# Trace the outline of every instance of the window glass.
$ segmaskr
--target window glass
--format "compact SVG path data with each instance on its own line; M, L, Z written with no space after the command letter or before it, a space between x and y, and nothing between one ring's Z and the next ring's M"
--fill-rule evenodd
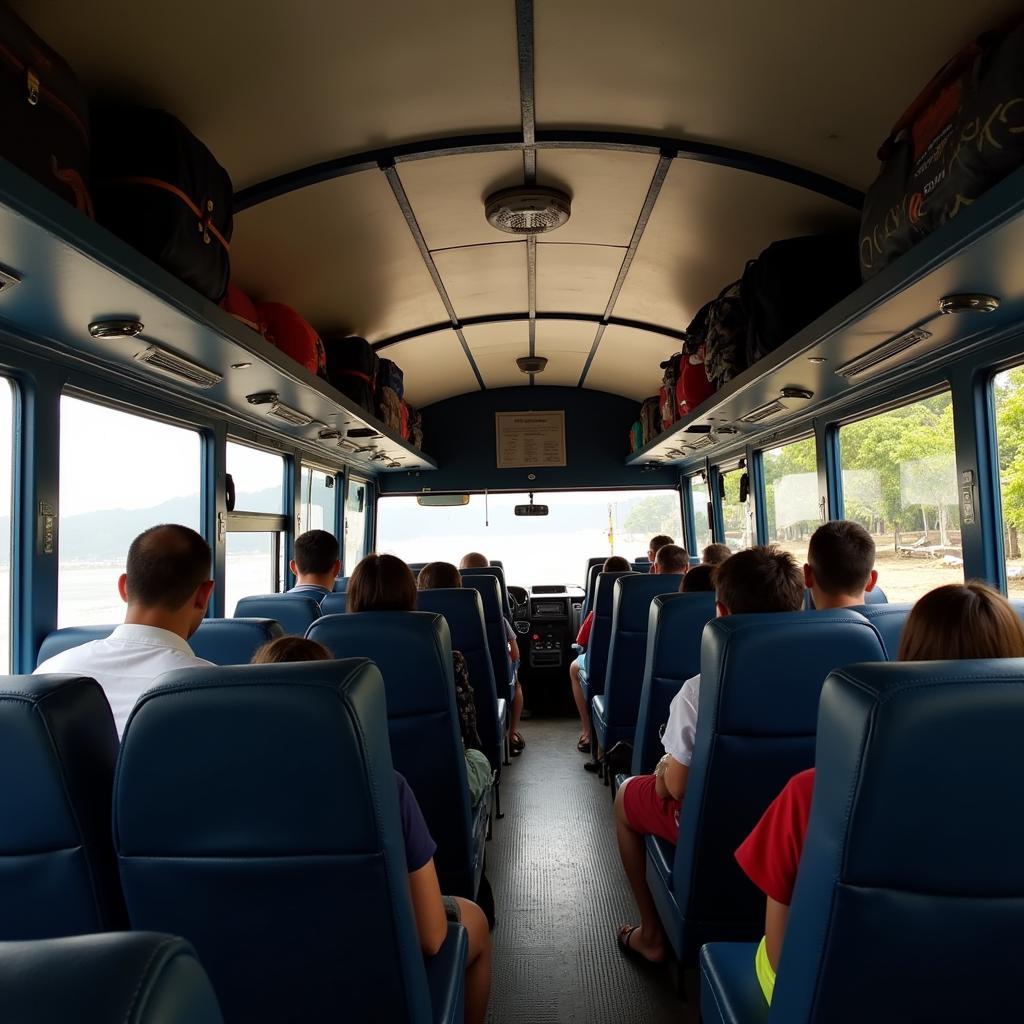
M199 433L65 395L60 401L60 501L59 505L58 626L121 622L125 611L116 586L132 540L145 529L163 523L177 523L199 530L200 522L201 446Z
M336 474L327 472L304 465L301 471L301 532L317 529L334 533L336 528L335 522L336 496L338 492Z
M706 482L699 476L691 477L692 514L694 523L697 550L691 554L699 556L704 548L712 543L712 533L708 519L708 490Z
M756 543L753 503L748 490L744 500L740 500L741 479L747 474L746 469L738 469L722 472L722 506L725 529L724 541L733 552L752 546Z
M228 440L226 447L226 471L232 478L235 488L235 511L284 513L284 459L282 455L253 448Z
M963 581L963 570L951 396L947 392L839 428L845 518L862 524L875 538L879 585L891 601L911 601L941 584Z
M232 616L238 601L244 597L278 592L282 590L284 545L280 540L280 535L274 532L229 532L226 537L225 562L225 610L227 615Z
M358 563L367 553L365 544L366 524L369 496L369 486L367 482L349 476L347 483L344 522L344 558L343 571L346 575L350 575Z
M11 656L11 558L13 505L12 500L14 441L14 392L10 382L5 379L0 387L0 663L9 671Z
M805 563L810 536L821 523L816 464L815 438L808 438L766 451L762 454L769 540L792 553L801 565Z
M443 560L457 564L465 553L476 550L503 562L507 582L516 585L584 583L583 574L588 558L618 554L633 560L646 559L650 537L664 533L678 542L682 539L679 495L677 490L618 491L537 492L534 502L549 506L548 517L516 517L513 506L530 503L527 493L471 495L467 506L421 508L414 497L380 497L377 508L378 550L398 555L410 563Z
M1024 530L1024 365L999 373L994 380L994 398L1003 526L1004 549L1008 594L1015 597L1024 594L1024 559L1022 555L1022 534Z

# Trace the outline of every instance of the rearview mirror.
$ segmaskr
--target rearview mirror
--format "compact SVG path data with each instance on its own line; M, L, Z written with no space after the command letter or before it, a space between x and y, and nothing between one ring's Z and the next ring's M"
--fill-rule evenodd
M469 494L422 494L417 496L417 504L422 507L447 507L464 506L468 504L470 500Z
M516 505L513 513L517 516L546 516L550 513L547 505L529 504L527 505Z

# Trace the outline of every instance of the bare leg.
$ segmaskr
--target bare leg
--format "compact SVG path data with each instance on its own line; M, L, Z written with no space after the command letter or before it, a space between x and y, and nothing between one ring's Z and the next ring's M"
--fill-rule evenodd
M465 974L465 1024L481 1024L485 1021L491 985L491 938L486 918L479 906L465 898L455 897L460 907L462 925L467 930L468 945L467 964Z
M519 726L524 703L524 699L522 687L517 677L515 687L515 693L512 701L509 730L510 740L514 740L517 736L521 740L519 732ZM514 751L517 746L513 746Z
M632 890L640 915L640 926L629 938L629 946L653 962L659 962L665 959L665 937L653 898L646 882L646 855L643 835L632 828L627 820L622 799L628 783L620 787L615 800L615 809L617 836L621 860Z
M590 723L585 699L579 677L579 667L575 659L570 665L569 671L572 686L573 696L581 722L581 738L589 742L590 730Z

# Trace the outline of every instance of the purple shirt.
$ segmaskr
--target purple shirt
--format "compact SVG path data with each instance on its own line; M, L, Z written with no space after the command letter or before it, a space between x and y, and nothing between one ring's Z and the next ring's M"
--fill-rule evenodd
M407 861L407 869L410 874L424 867L433 856L436 850L436 845L430 834L415 796L404 777L396 771L394 773Z

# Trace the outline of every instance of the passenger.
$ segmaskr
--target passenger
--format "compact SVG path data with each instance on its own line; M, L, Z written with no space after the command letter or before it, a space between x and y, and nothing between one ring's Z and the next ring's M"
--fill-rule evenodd
M417 578L417 589L421 591L439 589L462 589L462 580L459 571L452 563L438 561L426 564L420 571Z
M511 664L511 670L515 683L515 690L510 713L509 736L509 749L512 756L519 756L525 748L525 741L519 731L519 726L523 711L524 700L522 687L518 679L518 670L521 658L515 630L508 619L503 619ZM490 562L486 556L478 552L471 552L462 557L459 568L490 568Z
M714 566L720 564L730 557L732 553L730 548L726 544L716 543L712 543L704 548L702 554L702 564Z
M386 554L365 556L354 570L348 584L347 607L349 613L376 611L414 611L416 607L416 581L406 563L395 556ZM492 771L490 763L482 749L482 744L477 730L475 700L465 659L460 651L453 651L453 669L457 707L466 763L466 772L471 804L475 807L491 785Z
M333 590L335 581L341 570L339 542L333 534L323 530L311 530L302 534L295 540L294 557L289 564L291 571L297 578L297 583L287 593L308 594L320 600Z
M411 900L422 952L427 956L436 955L445 941L448 921L459 922L466 928L469 946L465 976L466 1021L475 1024L484 1020L489 997L491 968L491 939L485 915L478 905L462 897L442 896L433 859L437 846L431 837L416 798L404 777L396 770L394 774L407 863ZM283 636L259 648L252 659L252 664L271 664L331 660L331 653L318 642L295 636Z
M684 575L679 588L679 593L710 592L715 590L713 577L716 566L705 563L691 567L688 572Z
M980 582L945 585L929 592L913 607L902 632L898 661L924 661L1024 657L1024 624L1003 596ZM811 768L793 776L734 855L745 873L766 895L765 934L756 952L754 968L767 1002L771 1002L792 896L811 809L815 770Z
M672 701L663 736L665 752L652 775L627 778L616 795L615 808L620 855L640 913L641 922L639 926L623 925L618 932L619 949L633 960L658 964L665 960L665 936L646 879L645 835L655 834L674 844L677 840L681 804L685 791L697 727L700 675L688 679ZM803 606L804 586L799 566L790 554L772 545L741 550L715 569L716 611L719 616L742 613L798 611Z
M690 568L689 557L684 547L673 544L667 544L661 546L658 550L651 568L651 574L668 575L668 574L685 575Z
M582 624L576 639L576 644L584 649L582 653L570 663L569 671L573 695L581 723L581 734L576 748L581 752L589 752L590 744L590 721L585 698L579 676L581 668L586 669L586 649L588 645L594 618L594 609L590 609ZM604 561L602 572L630 572L630 563L622 556L612 556Z
M814 532L809 543L807 563L804 567L805 585L811 592L815 608L821 610L855 607L865 604L867 593L874 589L879 575L874 568L875 543L868 531L855 522L839 520L823 524Z
M182 525L168 524L150 527L134 539L127 554L126 572L118 578L118 592L127 605L124 624L116 627L109 637L75 647L48 658L34 673L71 673L95 678L103 689L110 704L119 738L138 697L163 673L184 668L211 667L211 663L195 656L187 641L202 622L215 584L211 578L211 551L205 540L196 532Z
M674 540L670 537L666 535L656 535L650 539L647 555L647 560L652 563L655 562L657 553L660 548L666 545L674 544Z

